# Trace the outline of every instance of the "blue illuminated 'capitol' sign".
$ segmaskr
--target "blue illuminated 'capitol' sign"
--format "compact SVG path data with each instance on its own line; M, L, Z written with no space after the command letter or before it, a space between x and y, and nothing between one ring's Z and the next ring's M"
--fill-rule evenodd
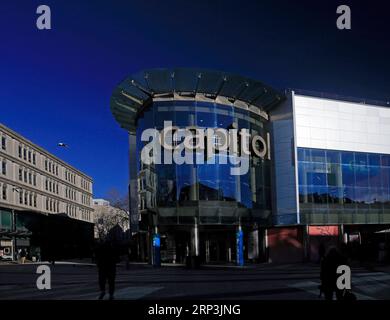
M150 128L143 131L140 140L147 143L141 151L141 161L147 165L154 164L170 164L175 163L176 165L187 164L217 164L226 164L230 163L232 166L230 170L231 175L243 175L247 173L249 169L249 160L251 156L263 159L270 159L270 143L269 132L264 139L261 135L252 135L248 129L240 129L240 131L234 123L229 129L219 128L200 128L196 126L190 126L183 128L172 126L172 121L164 121L164 128L160 131L154 128Z

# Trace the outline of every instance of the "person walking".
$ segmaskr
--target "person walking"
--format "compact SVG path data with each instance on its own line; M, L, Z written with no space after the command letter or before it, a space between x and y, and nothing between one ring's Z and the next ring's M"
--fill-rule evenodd
M106 291L106 284L108 281L109 293L109 299L112 300L114 299L115 285L116 269L116 265L119 261L119 255L116 247L112 242L106 241L97 246L95 255L98 272L98 276L100 292L98 299L101 300L104 298Z
M27 253L25 249L23 248L20 253L20 258L21 264L24 264L26 259Z
M326 251L325 247L323 243L320 243L318 250L319 262L320 263L321 263L325 256Z
M129 248L131 247L127 248L126 263L126 270L129 270L130 266L131 254L131 248Z
M337 288L337 276L338 278L337 270L338 266L347 264L346 260L341 254L337 248L331 247L328 252L321 262L321 269L320 274L321 284L320 289L324 294L325 300L333 300L334 293L336 293L336 299L340 301L343 297L343 291Z

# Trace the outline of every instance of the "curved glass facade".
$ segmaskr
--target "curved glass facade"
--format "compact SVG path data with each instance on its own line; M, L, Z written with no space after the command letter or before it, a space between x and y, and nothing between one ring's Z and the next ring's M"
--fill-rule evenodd
M198 222L206 224L236 224L241 218L241 222L260 221L264 222L270 214L270 161L261 159L257 157L251 157L248 172L242 175L231 175L232 159L222 159L222 157L234 157L233 155L215 154L215 164L157 164L147 168L141 161L141 150L147 142L141 141L141 135L144 130L151 128L162 130L164 126L164 121L171 121L173 126L183 128L190 126L207 129L223 128L228 129L234 122L239 129L248 129L251 133L265 137L267 132L266 123L262 121L261 117L249 111L231 106L208 102L173 100L169 101L157 101L139 116L136 135L137 143L137 155L141 210L158 208L159 224L193 224L195 216L199 217ZM149 189L151 201L143 199L142 190Z

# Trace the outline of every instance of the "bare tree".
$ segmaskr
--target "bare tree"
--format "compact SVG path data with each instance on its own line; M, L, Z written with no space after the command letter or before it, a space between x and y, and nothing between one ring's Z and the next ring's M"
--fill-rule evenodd
M107 205L95 205L95 210L94 214L95 218L95 228L98 239L102 240L107 239L108 236L114 234L114 237L123 237L124 233L129 230L130 226L128 207L128 199L127 195L121 195L119 191L113 188L107 193L106 200L111 204Z
M110 205L116 208L123 210L126 212L130 211L129 210L129 197L128 193L122 194L115 188L111 188L107 193L106 198L110 203Z

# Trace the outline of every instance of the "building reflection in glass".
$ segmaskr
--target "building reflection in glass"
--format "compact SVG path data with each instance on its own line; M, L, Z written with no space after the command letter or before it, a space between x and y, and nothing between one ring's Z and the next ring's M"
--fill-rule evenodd
M381 214L390 214L390 155L345 151L337 151L303 148L298 148L299 197L301 212L308 220L311 214L329 214L328 218L336 222L337 218L330 215L334 214L339 215L338 221L343 223L343 219L350 219L354 222L370 222L370 216L378 218Z
M156 178L155 196L156 200L155 206L159 208L160 222L192 223L194 216L200 214L200 223L237 223L239 215L243 221L263 218L268 216L270 212L270 167L269 160L264 160L251 156L249 172L240 176L236 176L229 174L233 164L222 157L233 157L232 155L220 154L216 153L215 158L215 164L162 164L154 165L152 170L155 174ZM155 102L139 116L137 127L137 155L138 171L141 172L142 166L140 159L141 150L145 143L140 140L141 134L145 129L152 128L162 130L164 126L164 121L172 121L172 125L182 128L189 126L196 126L200 128L221 128L228 129L234 123L240 128L249 129L252 134L266 135L266 123L261 121L261 117L253 114L249 111L215 103L195 101L181 101L174 100ZM201 206L203 210L195 210Z

